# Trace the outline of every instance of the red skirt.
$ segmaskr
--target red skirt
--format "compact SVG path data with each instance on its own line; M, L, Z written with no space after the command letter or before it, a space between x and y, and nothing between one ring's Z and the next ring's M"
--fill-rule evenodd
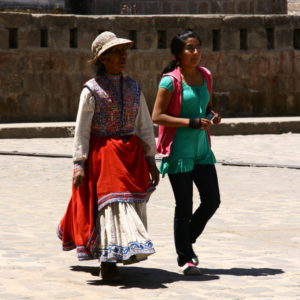
M83 184L76 189L72 186L72 195L65 214L58 227L58 235L62 242L63 250L67 251L76 248L79 260L94 259L98 256L93 252L94 244L98 234L95 228L95 222L98 211L110 203L119 202L144 202L148 198L148 194L153 191L150 181L149 171L148 166L144 157L144 152L138 137L133 135L124 137L111 136L107 137L91 137L88 160L85 163L85 175Z

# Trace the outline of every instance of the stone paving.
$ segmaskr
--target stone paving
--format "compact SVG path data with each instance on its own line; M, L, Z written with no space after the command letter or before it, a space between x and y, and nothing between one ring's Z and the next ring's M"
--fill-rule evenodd
M52 158L0 155L1 200L0 213L0 258L1 277L0 284L0 299L65 299L69 300L96 299L198 299L250 299L280 299L300 299L300 200L300 170L284 168L260 168L217 165L222 201L220 208L208 225L203 235L196 243L195 250L199 256L204 275L200 277L185 277L177 273L176 258L173 242L172 223L174 204L172 192L167 178L163 179L148 204L148 216L149 232L155 245L157 252L146 261L135 265L120 267L124 279L121 283L109 284L102 282L98 276L98 261L77 262L74 251L63 252L55 233L56 226L64 212L70 196L71 186L72 160L67 158ZM279 135L227 136L213 137L213 148L218 160L224 160L284 164L300 166L300 134L284 134ZM72 138L59 139L0 139L0 149L4 151L14 151L71 154ZM195 203L200 202L195 191Z

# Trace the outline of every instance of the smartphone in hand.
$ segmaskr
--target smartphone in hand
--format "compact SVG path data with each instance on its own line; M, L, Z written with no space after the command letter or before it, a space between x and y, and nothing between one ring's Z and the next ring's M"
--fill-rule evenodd
M216 113L214 111L210 111L206 117L206 119L210 120L211 121L216 117Z

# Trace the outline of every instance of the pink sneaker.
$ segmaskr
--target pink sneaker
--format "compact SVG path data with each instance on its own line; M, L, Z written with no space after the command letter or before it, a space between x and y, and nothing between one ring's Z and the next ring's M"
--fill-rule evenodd
M180 273L184 274L185 275L201 275L202 273L199 267L198 269L195 264L192 262L187 262L187 263L179 268Z

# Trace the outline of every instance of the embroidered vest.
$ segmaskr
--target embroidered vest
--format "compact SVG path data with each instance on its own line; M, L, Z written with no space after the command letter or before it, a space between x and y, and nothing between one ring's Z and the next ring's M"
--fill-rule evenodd
M103 75L92 79L85 83L84 87L87 87L91 92L95 100L95 109L91 127L91 135L97 136L121 135L133 132L136 118L140 102L140 88L137 82L129 77Z

